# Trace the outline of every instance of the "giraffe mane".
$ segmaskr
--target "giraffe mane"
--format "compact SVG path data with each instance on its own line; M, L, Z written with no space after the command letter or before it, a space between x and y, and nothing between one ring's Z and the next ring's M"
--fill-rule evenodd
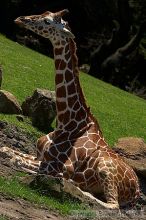
M69 44L72 58L72 65L74 73L78 78L79 75L78 60L76 53L77 48L76 44L74 40L70 38L69 40Z
M79 85L80 85L79 80L79 73L78 62L78 58L76 54L77 47L75 42L71 37L69 40L69 45L71 53L72 59L72 65L73 71L76 77L77 82L78 81L77 85ZM79 86L78 87L79 93L84 107L86 110L88 114L95 123L96 126L97 124L97 129L99 129L101 133L102 133L98 122L92 113L91 114L90 107L87 107L86 101L81 87Z

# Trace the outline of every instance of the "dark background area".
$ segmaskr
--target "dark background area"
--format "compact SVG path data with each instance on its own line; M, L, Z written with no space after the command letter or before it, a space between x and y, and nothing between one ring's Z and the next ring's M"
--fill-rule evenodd
M68 7L70 14L63 18L68 21L73 33L75 34L78 51L79 65L82 70L93 76L103 80L146 99L146 82L145 78L146 64L146 0L77 0L79 1L71 0L6 0L0 2L0 32L4 34L8 37L18 42L47 55L53 58L52 47L49 41L38 36L29 31L16 27L13 21L19 16L23 15L40 14L48 10L54 12Z

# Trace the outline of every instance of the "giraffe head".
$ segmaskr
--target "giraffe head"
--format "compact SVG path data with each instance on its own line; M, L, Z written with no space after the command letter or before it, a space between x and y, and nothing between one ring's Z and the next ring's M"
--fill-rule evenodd
M54 13L48 11L40 15L22 16L18 17L15 21L15 23L22 27L23 27L32 31L46 38L50 38L48 39L53 43L54 43L63 38L74 38L74 36L70 30L70 29L67 22L65 22L62 18L62 16L69 12L67 9L64 9L64 10Z

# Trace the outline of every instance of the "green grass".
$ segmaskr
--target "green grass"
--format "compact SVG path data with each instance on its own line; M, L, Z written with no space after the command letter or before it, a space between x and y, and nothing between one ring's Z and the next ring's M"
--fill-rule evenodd
M53 77L54 67L53 67L51 59L48 59L47 57L33 51L7 39L1 35L0 36L0 63L3 67L4 68L4 72L3 89L10 91L22 102L25 98L26 96L31 95L33 90L38 87L39 88L44 88L52 90L54 89Z
M0 216L0 220L7 220L9 219L5 216Z
M105 138L110 145L112 145L116 142L118 138L125 136L143 137L146 141L146 133L145 129L146 121L146 101L112 86L81 72L80 77L81 84L84 90L88 105L90 104L91 110L99 122L105 137ZM2 64L4 71L4 76L2 88L11 92L16 96L21 103L27 96L31 95L36 88L43 88L51 90L54 90L54 65L53 60L32 50L18 44L9 40L0 34L0 64ZM27 129L27 127L30 131L39 132L30 126L26 123L21 123L16 121L15 116L4 115L0 115L0 119L9 121Z
M19 177L20 179L20 175L19 174L14 177L8 178L0 177L0 192L4 192L5 194L17 199L20 198L28 201L32 204L38 205L42 207L47 207L47 209L55 211L56 209L58 213L59 213L63 215L69 215L75 210L88 212L88 214L91 212L87 206L81 203L75 199L70 198L69 196L65 195L65 197L61 197L59 193L58 193L53 198L51 191L48 186L48 191L45 186L45 191L44 196L42 192L43 190L43 186L42 189L40 184L38 188L38 186L34 188L20 182Z
M22 121L18 121L16 118L16 115L2 114L0 114L0 120L5 121L6 121L19 127L23 130L25 131L23 132L30 133L32 136L33 134L34 140L38 141L37 140L38 138L43 135L43 133L35 127L33 127L31 122L30 118L25 117L23 123Z

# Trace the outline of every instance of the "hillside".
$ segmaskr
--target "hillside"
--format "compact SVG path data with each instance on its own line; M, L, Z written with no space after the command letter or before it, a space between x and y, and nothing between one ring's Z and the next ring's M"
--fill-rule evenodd
M94 78L86 74L82 73L80 75L80 79L86 98L88 104L91 108L91 110L95 116L98 120L103 131L105 137L107 141L110 145L113 145L119 137L128 136L135 136L144 138L146 141L146 133L145 129L146 121L146 104L145 100L139 98ZM54 90L54 65L53 60L47 57L22 46L5 38L4 36L0 35L0 63L4 70L4 74L2 88L11 92L15 95L21 103L25 98L33 93L34 89L39 88L43 88L51 90ZM14 116L0 115L0 119L7 120L12 122L17 123Z
M31 182L26 174L19 171L5 159L1 157L0 160L0 220L9 220L22 219L27 220L31 219L36 220L55 219L53 220L70 219L96 219L98 212L92 207L66 195L61 193L63 192L57 193L52 190L50 185L42 179L40 183L36 178ZM145 124L146 124L146 101L94 78L84 73L80 73L80 79L86 98L87 102L96 118L97 118L103 131L105 138L112 147L119 137L130 136L142 137L146 140ZM20 103L28 96L31 95L36 88L42 88L52 90L54 90L54 67L53 60L16 43L0 35L0 65L2 65L4 71L2 89L10 91L16 96ZM20 122L17 120L15 115L8 115L0 114L0 145L5 137L11 142L9 143L6 141L7 146L13 141L17 141L19 150L29 151L28 153L36 154L35 145L37 138L41 136L42 132L31 126L29 119L24 120L24 122ZM108 215L108 220L117 220L117 216L114 212L110 219L107 212L103 217L101 212L101 219L106 220ZM124 215L124 218L129 220L129 217ZM137 219L141 219L141 216L137 216Z
M91 207L71 198L67 195L62 195L62 193L55 193L51 190L51 186L46 183L43 178L41 183L35 179L33 182L30 183L29 176L21 172L2 159L0 162L0 220L17 219L31 219L37 220L42 219L50 219L55 220L68 219L96 219L96 210L92 210ZM93 113L98 120L108 143L112 146L116 142L118 138L126 136L132 136L141 137L146 140L145 124L146 124L146 101L94 78L84 73L80 73L80 79L86 98L88 105L90 106ZM4 74L3 78L2 89L7 90L14 94L21 103L27 96L31 95L36 88L42 88L52 90L54 90L54 67L53 60L43 55L29 49L0 35L0 65L2 65ZM0 136L2 141L4 135L13 141L13 139L21 143L26 144L25 148L27 149L29 153L35 154L35 145L37 138L41 136L43 133L32 126L29 119L24 120L24 123L17 120L15 115L8 115L0 114ZM116 216L107 219L116 220ZM105 216L104 220L108 218Z

